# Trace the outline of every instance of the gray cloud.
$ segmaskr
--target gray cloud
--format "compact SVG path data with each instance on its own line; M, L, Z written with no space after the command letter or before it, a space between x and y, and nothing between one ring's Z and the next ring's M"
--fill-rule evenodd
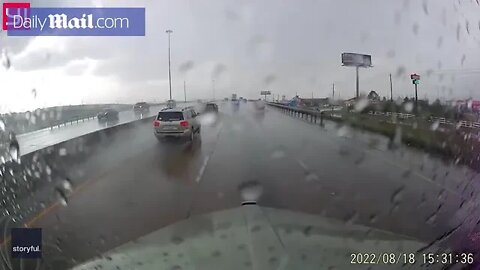
M194 67L194 62L192 61L188 61L186 62L185 62L181 64L180 64L178 69L180 74L184 74L188 72L189 71L191 71Z
M227 72L227 67L225 65L220 63L221 64L216 64L214 68L213 67L212 75L212 79L218 79L226 70Z
M436 96L437 89L454 89L448 97L466 97L480 81L475 74L461 71L478 68L480 64L478 48L480 40L480 30L476 26L478 19L478 7L475 2L452 5L451 0L421 1L372 0L362 1L297 1L291 0L279 2L274 0L256 1L212 0L207 4L189 0L167 1L144 1L109 0L102 3L106 6L120 6L124 5L147 6L147 35L143 37L62 37L58 40L64 49L54 47L25 52L33 38L11 38L0 33L0 47L5 48L14 56L24 54L24 58L17 58L12 63L16 70L33 71L54 68L65 68L66 74L81 74L86 67L70 64L76 60L88 58L99 62L93 72L100 77L114 77L122 87L120 92L102 93L106 96L117 96L148 99L152 93L158 98L167 98L166 84L148 85L147 82L168 80L168 59L165 29L172 28L172 76L174 89L181 89L183 80L187 80L191 97L208 96L211 86L211 79L218 79L215 86L220 94L235 88L239 95L256 97L260 88L268 86L274 92L292 97L297 90L300 94L311 95L312 90L319 95L330 95L333 81L337 86L336 92L342 97L349 98L355 91L355 69L340 66L340 54L347 51L372 54L374 68L362 69L360 81L362 91L374 89L381 93L388 90L388 74L394 74L395 94L403 96L412 94L412 87L408 77L410 73L416 72L425 76L420 87L427 95ZM37 0L34 5L47 5L78 6L91 4L91 1L60 1L54 2ZM454 70L457 78L453 82L449 76L441 75L443 69Z

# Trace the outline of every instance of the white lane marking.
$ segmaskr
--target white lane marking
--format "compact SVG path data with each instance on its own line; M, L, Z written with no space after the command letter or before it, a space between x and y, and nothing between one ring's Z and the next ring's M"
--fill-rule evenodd
M209 156L206 156L203 163L201 168L200 169L195 181L198 183L199 183L204 173L206 167L210 158L210 154Z
M211 152L208 156L206 156L203 163L195 180L198 184L200 182L206 168L208 164L210 158L213 154L214 153L220 137L220 134L223 128L223 122L221 122L221 124L219 128L219 132L217 134L215 143Z

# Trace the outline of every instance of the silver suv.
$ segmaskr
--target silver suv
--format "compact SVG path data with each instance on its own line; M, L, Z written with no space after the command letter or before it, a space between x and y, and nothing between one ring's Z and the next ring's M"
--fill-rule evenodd
M154 127L154 134L160 142L161 141L168 137L186 138L190 141L194 140L195 133L200 133L201 124L197 119L198 114L193 107L187 107L185 108L166 108L161 110L158 114L156 118L153 123Z

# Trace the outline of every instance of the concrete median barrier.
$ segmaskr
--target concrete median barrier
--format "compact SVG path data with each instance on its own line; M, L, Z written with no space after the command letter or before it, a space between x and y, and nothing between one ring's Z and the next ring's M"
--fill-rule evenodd
M119 148L118 145L133 144L135 139L135 129L140 126L146 127L149 123L153 122L154 116L110 127L68 140L22 156L18 162L9 161L0 165L1 176L0 189L2 193L1 209L3 213L13 217L18 221L38 211L51 201L56 199L54 193L66 180L70 184L76 185L102 168L102 162L114 163L119 155L111 155L110 158L106 149Z

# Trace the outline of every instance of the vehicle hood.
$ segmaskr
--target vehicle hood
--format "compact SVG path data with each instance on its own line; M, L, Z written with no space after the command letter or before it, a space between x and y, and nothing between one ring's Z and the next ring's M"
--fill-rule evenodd
M190 218L163 228L118 247L104 254L99 258L85 263L74 268L75 270L100 269L206 269L243 269L330 269L329 266L335 266L335 269L358 269L359 265L351 264L351 253L414 252L425 246L425 244L410 238L371 228L313 215L252 205L241 207Z

